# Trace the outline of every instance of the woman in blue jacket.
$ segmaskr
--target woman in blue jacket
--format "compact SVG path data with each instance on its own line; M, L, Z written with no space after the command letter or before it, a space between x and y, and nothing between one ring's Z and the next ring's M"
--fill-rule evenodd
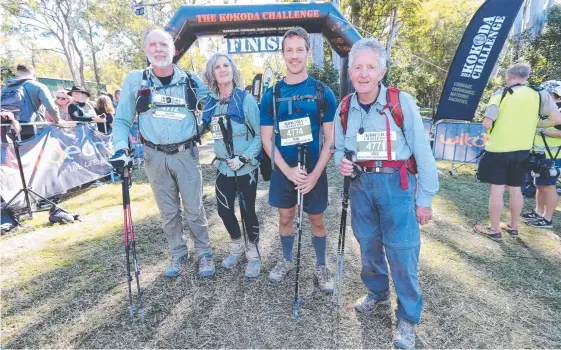
M255 210L255 204L258 176L259 158L262 148L258 107L254 97L240 88L240 71L230 56L223 54L214 54L207 63L204 78L211 92L207 98L203 112L203 131L210 129L214 140L215 162L218 171L215 187L218 211L232 240L230 255L224 259L222 265L229 270L237 265L243 258L245 252L247 263L245 273L245 277L258 277L260 272L260 258L257 245L259 238L259 224ZM243 237L235 213L235 200L238 193L243 222L248 236Z

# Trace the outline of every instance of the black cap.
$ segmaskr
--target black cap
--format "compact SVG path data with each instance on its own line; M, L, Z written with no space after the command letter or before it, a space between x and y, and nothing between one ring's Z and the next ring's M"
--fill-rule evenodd
M80 86L72 86L72 88L67 93L70 95L75 92L80 92L86 94L89 98L90 96L90 94L84 87Z

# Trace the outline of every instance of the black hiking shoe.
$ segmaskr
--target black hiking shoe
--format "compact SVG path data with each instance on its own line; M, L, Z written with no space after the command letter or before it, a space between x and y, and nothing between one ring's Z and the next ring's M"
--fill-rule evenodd
M528 220L533 220L541 218L541 216L534 211L536 210L531 210L533 211L521 214L521 216L525 221Z
M526 225L538 228L544 228L549 229L553 227L552 220L546 220L545 218L541 217L535 220L530 220L525 222Z

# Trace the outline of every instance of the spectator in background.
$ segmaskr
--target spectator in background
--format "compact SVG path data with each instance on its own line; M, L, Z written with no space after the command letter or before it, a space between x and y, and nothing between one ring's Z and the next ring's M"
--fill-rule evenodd
M55 94L55 100L54 102L58 109L59 113L59 119L67 121L71 121L68 111L68 106L72 101L66 90L60 89ZM54 122L54 120L50 113L47 112L46 120L50 122Z
M27 64L17 64L16 78L7 79L2 90L1 104L3 110L7 110L12 112L17 120L21 123L40 122L45 120L45 113L44 108L50 114L53 121L60 127L66 126L65 122L60 119L56 106L47 87L43 84L36 81L35 67ZM33 125L23 125L21 132L21 139L25 140L34 136L35 132Z
M506 73L506 86L493 94L485 111L485 118L482 123L483 127L489 131L488 141L485 148L485 152L480 161L477 174L479 181L490 184L490 192L488 208L491 223L489 228L479 224L474 227L476 231L495 241L502 241L501 227L513 237L518 237L518 220L521 214L523 205L523 199L521 188L524 182L524 165L527 159L535 137L537 127L549 127L560 123L561 115L551 97L548 93L542 90L538 91L526 85L528 79L530 75L530 66L519 62L509 67ZM509 192L511 217L509 224L501 224L500 219L504 206L504 196L505 185ZM550 117L545 120L538 120L540 115Z
M114 98L113 101L114 108L117 108L120 100L120 96L121 90L119 89L117 89L114 94Z
M67 93L72 97L73 102L68 105L68 112L70 116L71 120L81 122L88 122L103 123L104 119L97 116L94 107L90 101L88 101L90 94L84 87L80 86L73 86L71 90Z
M546 178L540 176L534 178L536 189L536 208L530 212L521 215L527 225L539 228L553 228L552 217L558 203L559 197L557 193L556 184L559 176L551 176ZM561 148L561 124L547 129L543 128L538 129L534 142L534 151L544 153L546 158L552 161L551 165L557 169L561 168L561 160L559 156ZM559 111L561 111L561 81L547 81L540 86L550 94Z
M104 93L106 94L102 94L108 96L110 98L112 106L114 106L114 110L116 107L115 108L114 96L110 93Z
M103 122L97 124L98 131L106 134L110 133L112 129L112 125L115 112L112 102L109 96L105 95L100 95L96 101L95 106L95 111L98 116L104 120Z

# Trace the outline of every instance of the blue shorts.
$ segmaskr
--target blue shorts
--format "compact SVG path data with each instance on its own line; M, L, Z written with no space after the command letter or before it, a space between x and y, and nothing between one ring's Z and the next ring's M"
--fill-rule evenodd
M560 176L555 176L557 177L550 177L546 179L539 177L534 178L534 184L537 186L555 186L559 177ZM557 159L554 163L554 164L557 168L561 169L561 159Z
M294 208L297 204L297 192L294 183L289 180L277 167L272 173L269 194L269 204L274 207L279 208ZM308 193L304 195L304 202L303 211L309 214L318 214L322 213L327 209L328 203L328 186L326 172L324 170L313 189Z

